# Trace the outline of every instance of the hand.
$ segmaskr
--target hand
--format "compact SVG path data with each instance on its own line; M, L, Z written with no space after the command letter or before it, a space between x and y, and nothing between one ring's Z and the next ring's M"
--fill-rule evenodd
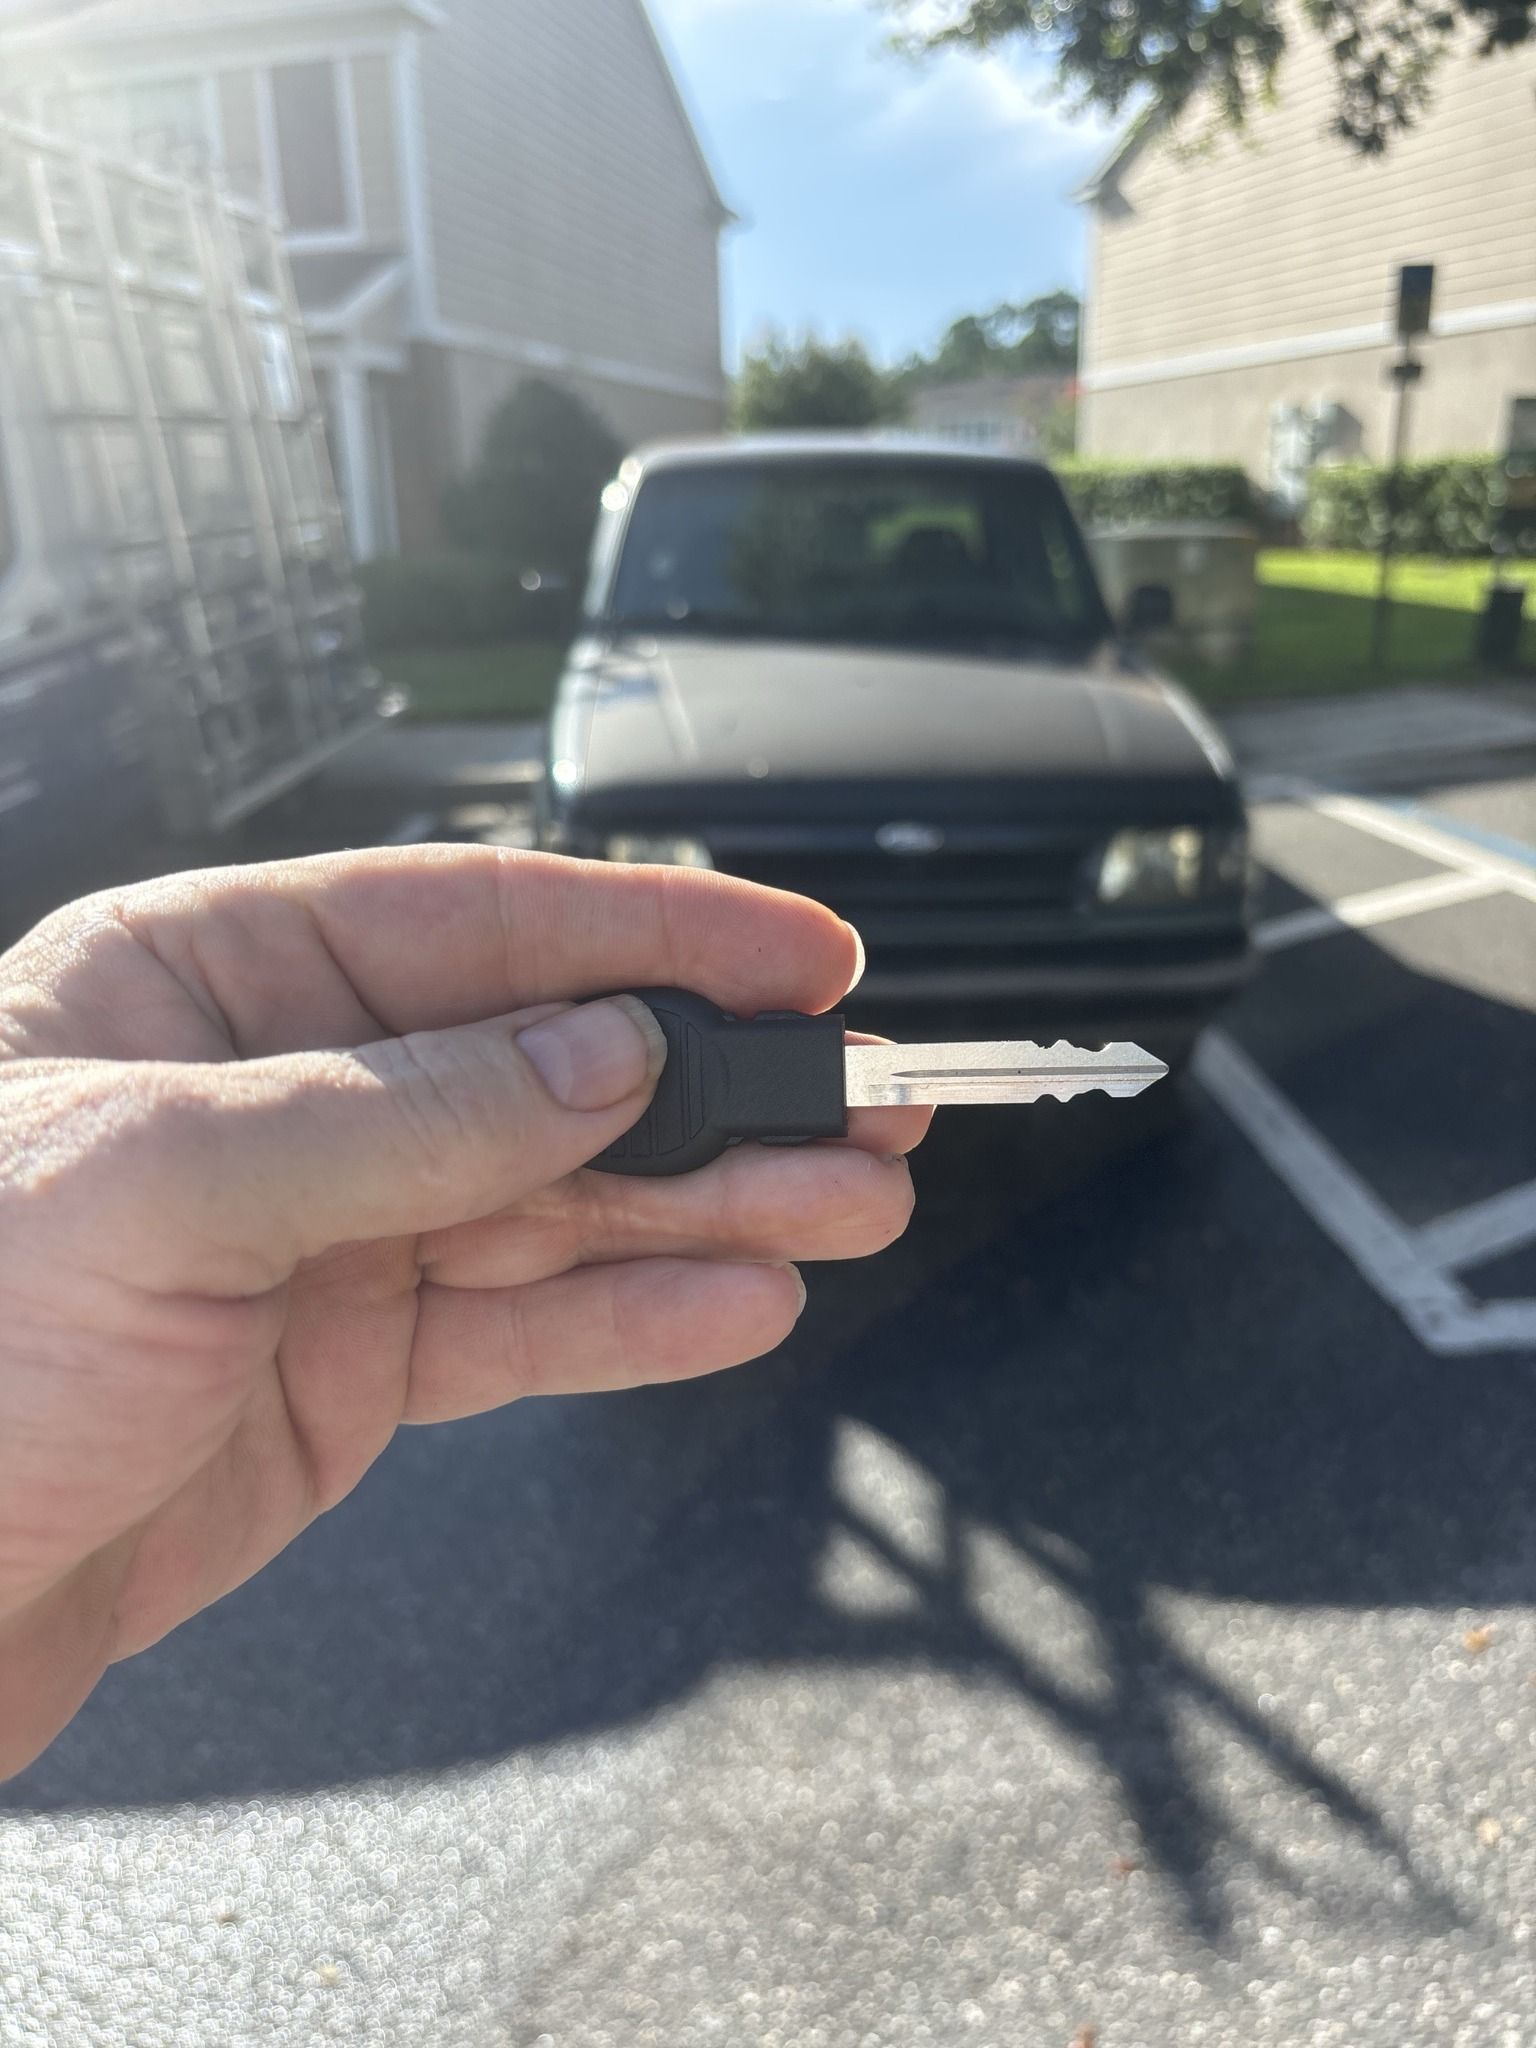
M909 1219L912 1187L902 1158L927 1128L924 1111L860 1112L848 1145L738 1151L690 1179L634 1182L579 1170L643 1113L665 1052L644 1006L585 1001L615 988L684 985L737 1012L835 1005L856 971L857 938L827 910L715 875L588 865L483 849L425 849L194 875L94 899L60 913L0 962L0 1777L27 1763L68 1720L112 1661L137 1653L255 1572L355 1485L400 1425L463 1418L529 1394L608 1389L696 1375L762 1354L787 1336L805 1296L790 1260L858 1257L893 1241Z

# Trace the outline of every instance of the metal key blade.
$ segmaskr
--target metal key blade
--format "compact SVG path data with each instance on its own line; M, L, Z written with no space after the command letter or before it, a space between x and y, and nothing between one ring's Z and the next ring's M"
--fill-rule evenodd
M846 1052L846 1098L849 1108L963 1104L1031 1104L1048 1097L1064 1101L1096 1089L1118 1098L1133 1098L1169 1073L1165 1064L1132 1043L1111 1044L1098 1051L1086 1051L1061 1042L1046 1048L1030 1042L993 1041L934 1045L850 1046Z

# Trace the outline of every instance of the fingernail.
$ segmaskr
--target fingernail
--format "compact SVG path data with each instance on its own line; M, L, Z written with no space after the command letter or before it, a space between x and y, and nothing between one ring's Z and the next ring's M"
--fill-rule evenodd
M595 1112L625 1102L658 1077L666 1061L666 1040L651 1011L635 997L618 997L567 1011L520 1033L517 1043L550 1094L563 1107L576 1111Z
M808 1292L806 1282L798 1267L792 1264L786 1264L780 1268L793 1278L799 1291L799 1307L797 1311L797 1317L804 1312L808 1301Z
M863 980L867 963L865 947L861 936L856 927L848 923L847 928L853 937L856 948L856 966L847 993L852 993Z

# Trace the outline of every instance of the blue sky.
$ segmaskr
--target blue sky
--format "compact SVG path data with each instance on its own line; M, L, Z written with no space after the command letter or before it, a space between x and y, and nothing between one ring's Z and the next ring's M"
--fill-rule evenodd
M728 338L732 350L768 322L835 335L857 332L887 360L933 341L957 314L1083 281L1084 225L1066 195L1104 152L1109 133L1101 122L1071 121L1048 97L1048 75L1036 60L953 52L915 64L887 48L887 22L869 0L651 0L654 15L674 55L726 198L746 219L726 251Z

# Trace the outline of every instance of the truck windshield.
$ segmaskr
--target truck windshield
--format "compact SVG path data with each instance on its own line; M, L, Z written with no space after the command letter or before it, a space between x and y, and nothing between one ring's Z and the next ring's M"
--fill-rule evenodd
M615 629L733 634L839 643L975 646L1015 643L1080 646L1108 631L1107 617L1075 523L1053 478L1023 467L945 461L791 462L781 458L768 463L715 463L660 471L643 481L631 513L605 616Z

